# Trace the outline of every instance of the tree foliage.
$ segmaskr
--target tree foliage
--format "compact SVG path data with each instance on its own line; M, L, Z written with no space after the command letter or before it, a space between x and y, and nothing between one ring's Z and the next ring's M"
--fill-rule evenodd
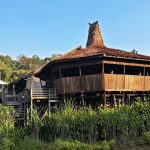
M56 59L58 57L62 55L58 54L53 54L49 57L42 59L39 56L35 55L31 56L33 57L27 57L27 56L23 54L19 54L21 55L17 56L17 60L13 60L10 56L6 55L7 56L0 55L0 80L2 80L8 82L12 82L16 80L20 77L30 72L36 68L51 61L52 60Z

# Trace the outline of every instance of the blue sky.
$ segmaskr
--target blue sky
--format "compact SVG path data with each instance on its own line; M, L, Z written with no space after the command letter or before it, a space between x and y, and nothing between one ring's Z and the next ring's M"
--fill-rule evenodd
M62 54L80 45L85 46L87 38L88 30L88 24L98 20L100 25L104 41L107 47L122 49L130 51L133 49L137 49L142 54L150 55L150 0L0 0L0 54L5 55L11 55L14 59L20 54L24 54L28 56L37 55L42 58L47 57L54 53L60 53Z

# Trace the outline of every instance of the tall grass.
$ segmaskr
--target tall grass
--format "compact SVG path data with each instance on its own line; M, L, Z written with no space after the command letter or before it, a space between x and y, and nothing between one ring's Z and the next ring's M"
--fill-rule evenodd
M15 113L14 109L10 107L2 106L1 104L0 109L0 150L3 149L7 150L12 149L15 145L15 140L14 135L15 137L14 131L14 127Z
M150 131L150 104L146 103L142 103L136 102L130 106L126 105L115 109L111 108L104 108L106 109L99 108L95 110L90 107L82 107L78 108L71 102L67 101L64 106L60 108L56 111L50 115L46 114L42 118L38 117L42 120L41 121L37 129L39 134L38 137L45 141L53 141L56 139L73 140L77 140L82 142L91 143L95 143L98 141L108 140L115 139L124 140L133 138L141 135L146 131ZM34 125L34 130L36 129Z

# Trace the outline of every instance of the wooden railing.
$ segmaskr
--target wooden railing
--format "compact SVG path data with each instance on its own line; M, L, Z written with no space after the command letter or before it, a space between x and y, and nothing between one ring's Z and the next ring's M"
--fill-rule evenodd
M75 93L83 91L85 92L94 91L99 91L103 89L103 84L102 75L100 74L97 74L93 75L88 75L73 77L61 78L54 81L54 86L55 84L57 94L70 93Z
M54 81L54 85L56 88L57 95L58 94L71 93L77 93L82 91L86 92L103 91L103 90L108 91L149 91L150 89L150 76L131 75L113 74L104 74L104 76L101 74L97 74L93 75L88 75L73 77L61 78Z
M32 95L32 99L38 99L36 100L47 99L56 99L56 92L55 88L47 88L49 89L45 88L35 88L37 89L32 89L31 94L32 92L31 97Z
M112 74L104 74L105 90L108 91L149 91L150 89L150 76L146 76L134 75L128 75Z
M48 99L49 96L48 89L44 88L35 88L37 89L32 89L32 90L31 93L32 91L31 97L32 95L32 99Z

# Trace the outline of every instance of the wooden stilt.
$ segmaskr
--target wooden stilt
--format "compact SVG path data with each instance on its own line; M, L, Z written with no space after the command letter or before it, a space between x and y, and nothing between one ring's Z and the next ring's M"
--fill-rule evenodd
M48 103L49 109L49 116L51 113L51 103L49 99Z
M120 99L118 98L116 98L116 103L118 108L120 104Z
M125 92L123 92L122 105L126 104L125 103Z
M81 92L81 98L83 107L85 104L84 98L84 94L85 93Z
M128 103L130 106L131 101L130 103L130 95L128 95Z
M142 102L144 103L145 98L144 95L144 91L142 94Z
M30 101L31 99L30 104L30 110L31 108L30 116L32 122L32 118L33 106L33 101L32 94L33 96L32 92L32 88L30 91Z
M106 108L106 92L104 90L103 99L103 107Z
M116 98L114 93L113 98L114 106L116 109Z

